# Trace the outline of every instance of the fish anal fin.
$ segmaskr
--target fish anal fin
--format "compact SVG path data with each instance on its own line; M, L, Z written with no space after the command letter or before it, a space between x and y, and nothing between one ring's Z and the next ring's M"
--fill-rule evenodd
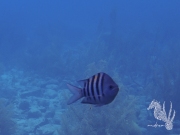
M104 105L105 104L99 104L95 105L95 107L100 107Z
M87 97L83 98L83 99L81 103L86 104L97 104L97 101L94 100L93 97Z
M81 102L81 103L86 104L90 104L89 100L88 102L88 97L85 97Z

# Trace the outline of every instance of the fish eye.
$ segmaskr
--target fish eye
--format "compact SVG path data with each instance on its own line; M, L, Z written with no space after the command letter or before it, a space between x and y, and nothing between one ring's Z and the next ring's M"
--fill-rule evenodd
M111 86L110 84L109 89L112 90L113 88L112 84Z

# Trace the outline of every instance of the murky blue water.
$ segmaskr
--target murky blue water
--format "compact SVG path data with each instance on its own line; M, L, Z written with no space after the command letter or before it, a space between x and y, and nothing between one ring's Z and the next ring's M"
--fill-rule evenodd
M180 81L180 0L175 0L171 1L167 0L151 1L140 0L136 1L130 0L114 0L110 1L106 0L55 0L51 1L45 0L18 1L8 0L6 1L0 1L0 113L0 135L73 135L71 134L80 135L120 135L180 135L180 129L179 97ZM66 85L68 83L81 87L77 82L78 81L89 77L99 72L104 72L110 75L120 87L120 91L114 101L110 104L99 107L95 107L92 105L85 105L78 101L72 105L67 105L67 101L71 95ZM154 99L152 109L147 110Z

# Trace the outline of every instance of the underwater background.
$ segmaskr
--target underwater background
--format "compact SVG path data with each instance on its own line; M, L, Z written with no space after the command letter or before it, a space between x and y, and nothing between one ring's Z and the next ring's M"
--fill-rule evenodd
M84 0L29 0L31 1L21 0L17 1L11 0L1 0L0 3L0 135L180 135L180 26L180 0ZM80 100L70 105L66 104L71 95L65 83L71 83L78 86L77 81L87 78L99 72L104 72L110 75L119 86L120 90L114 101L110 104L99 107L94 107L93 105L81 104ZM153 100L160 105L160 112L166 111L167 118L171 109L170 118L173 127L170 131L165 128L166 121L158 119L154 116L154 110L159 108L146 109L150 106ZM173 120L173 112L175 115Z

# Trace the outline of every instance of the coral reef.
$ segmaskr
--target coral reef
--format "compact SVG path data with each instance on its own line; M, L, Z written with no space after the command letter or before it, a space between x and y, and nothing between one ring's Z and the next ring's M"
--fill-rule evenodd
M0 102L0 135L16 135L35 134L42 135L40 134L47 135L57 135L56 130L60 123L59 114L63 104L66 100L62 98L59 93L60 87L57 80L52 79L48 78L41 80L38 75L28 74L24 72L14 69L13 69L8 72L4 72L0 77L0 81L1 89L2 94L0 96L5 97L8 102L1 101ZM3 90L8 92L12 98L7 99L6 93L3 93ZM11 105L9 105L9 102L14 102L13 103L13 109ZM12 122L15 121L16 123Z
M13 120L13 109L11 105L6 105L6 102L5 101L1 99L0 102L0 135L10 135L15 134L16 130L16 124Z
M101 107L97 107L79 104L72 104L74 105L68 107L68 109L61 114L61 126L59 130L59 135L63 135L72 134L77 135L84 134L89 135L91 134L96 135L101 134L108 135L112 134L114 135L118 134L129 135L141 135L141 128L137 125L136 120L136 98L133 96L127 96L124 98L120 96L118 96L115 100L114 102L109 105Z

